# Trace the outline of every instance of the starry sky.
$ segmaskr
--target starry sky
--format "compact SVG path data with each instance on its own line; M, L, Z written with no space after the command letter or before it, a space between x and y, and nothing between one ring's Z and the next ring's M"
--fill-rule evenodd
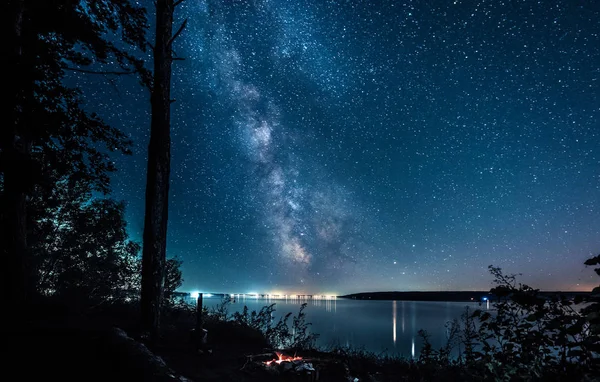
M544 290L590 290L598 278L582 262L600 249L600 1L538 1L524 0L434 1L284 0L212 1L186 0L176 15L179 22L188 17L188 27L176 43L176 54L186 59L173 64L172 168L167 255L183 259L184 291L226 292L345 293L385 290L485 290L491 286L490 263L510 273L523 273L521 280ZM114 197L127 201L127 219L131 236L140 241L143 228L146 155L150 122L148 93L129 77L85 79L87 105L135 139L134 156L114 158L120 171L113 177Z

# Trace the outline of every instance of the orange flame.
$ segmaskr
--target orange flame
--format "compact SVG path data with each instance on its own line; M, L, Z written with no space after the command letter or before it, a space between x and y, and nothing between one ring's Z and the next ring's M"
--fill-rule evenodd
M264 362L267 366L271 365L274 362L278 364L280 364L283 362L290 362L298 360L302 360L302 357L295 357L297 356L292 357L284 355L281 353L276 352L278 359Z

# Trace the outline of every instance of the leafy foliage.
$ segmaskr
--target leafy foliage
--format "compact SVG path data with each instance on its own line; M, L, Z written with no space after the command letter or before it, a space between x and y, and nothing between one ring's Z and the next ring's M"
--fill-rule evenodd
M440 349L434 349L429 341L430 335L424 330L419 330L417 335L422 339L423 345L419 358L419 361L425 364L429 364L434 362L446 365L454 363L453 352L456 346L460 341L460 325L457 319L446 323L447 334L446 343Z
M221 299L220 303L210 309L207 313L215 319L219 321L227 321L229 318L229 306L231 301L229 297L225 296Z
M20 87L14 111L13 135L25 138L30 142L32 155L23 164L30 169L28 186L43 185L50 194L54 184L67 174L72 182L88 182L97 190L107 194L109 181L108 174L116 169L105 151L118 151L129 153L130 141L122 132L105 124L96 114L84 111L80 91L64 84L65 70L71 66L78 68L90 66L97 70L116 65L123 73L140 72L147 76L142 61L129 52L133 46L143 51L147 46L145 36L147 25L145 9L128 0L72 1L26 1L21 28L21 55L18 63ZM11 3L17 2L6 2L3 6L4 16L11 17L13 10ZM1 148L5 148L11 136L3 135ZM113 38L117 33L121 38Z
M30 243L32 252L36 261L38 277L38 290L47 295L51 295L75 304L97 304L110 301L121 301L135 296L139 288L139 264L138 255L140 245L128 239L124 217L124 204L110 199L93 199L90 192L80 187L69 189L65 184L55 189L61 192L60 203L48 204L39 199L32 203L34 219Z
M503 381L526 380L561 380L566 379L591 380L600 374L600 338L597 328L598 310L598 293L593 291L587 305L578 310L576 305L584 301L577 299L569 299L564 296L553 296L549 298L540 295L539 290L517 282L517 275L505 275L500 268L490 266L489 270L494 277L495 287L490 291L496 298L493 311L476 310L472 312L467 308L462 317L462 322L455 322L450 325L448 344L440 350L432 350L427 332L419 332L424 344L419 361L420 366L436 367L440 369L460 367L461 378L465 380L484 380ZM585 265L596 265L600 263L600 256L587 261ZM456 345L461 347L457 357L449 356Z
M2 2L0 9L8 34L6 69L16 81L9 81L6 91L4 120L0 135L0 217L2 242L12 244L2 249L9 262L9 267L22 268L22 278L5 287L16 295L24 288L43 284L46 291L73 293L77 284L83 288L78 294L82 296L96 277L93 273L83 277L81 263L86 255L86 268L95 259L99 259L96 268L111 267L119 262L114 248L100 256L100 252L122 244L119 252L129 260L137 249L136 245L122 238L121 225L110 227L108 221L116 222L123 208L113 201L90 202L90 192L109 193L109 175L116 169L109 155L113 152L130 153L131 140L116 128L106 125L96 114L85 111L81 91L66 85L66 71L94 72L107 70L116 73L140 73L144 83L149 76L142 63L131 51L146 49L145 33L147 26L145 8L130 0L68 1L23 0ZM72 226L74 231L83 234L97 223L99 229L106 229L106 238L95 237L90 241L98 244L103 248L89 249L86 242L66 233ZM97 279L113 286L123 275L118 271L108 279ZM106 292L105 285L92 290L92 298L104 296ZM35 266L44 275L42 280L35 280ZM61 277L66 275L70 284L62 286ZM111 257L110 266L101 262ZM51 234L55 231L60 231L56 239ZM26 248L25 235L31 244ZM57 256L59 249L66 251ZM97 230L98 237L105 234Z
M595 346L600 346L600 345L597 339L600 334L600 286L593 288L590 296L587 301L588 305L581 311L585 316L589 324L589 329L592 334L596 336ZM586 266L599 266L600 264L600 255L599 255L589 259L585 263ZM593 268L595 273L600 276L600 267ZM600 349L596 347L596 351L600 353Z
M292 334L292 338L289 347L301 349L310 349L314 348L317 339L319 335L314 333L310 333L309 327L313 324L306 321L306 314L304 310L308 304L304 303L301 306L297 315L293 317Z
M271 345L280 348L285 347L285 344L289 343L291 335L288 328L287 322L292 313L287 314L283 317L273 326L273 316L276 304L272 304L262 307L258 312L254 311L249 313L247 306L244 306L242 313L236 312L232 316L232 320L241 325L260 331Z
M231 318L237 324L261 331L271 346L282 349L284 348L303 349L314 349L318 334L310 333L309 327L311 323L306 322L306 314L304 310L307 306L306 302L302 304L297 315L292 317L292 326L289 325L289 319L292 315L291 312L281 317L275 323L273 316L276 304L275 303L263 307L258 311L249 312L248 306L244 306L242 312L234 312Z
M31 232L29 242L37 272L37 289L45 295L50 295L75 305L94 306L105 303L122 301L139 298L141 264L139 254L141 245L129 239L124 214L125 204L111 199L94 198L89 184L82 182L74 182L68 178L56 185L50 199L43 199L43 193L36 193L30 203ZM182 284L181 261L174 259L168 259L165 280L165 290L171 295Z
M184 280L183 279L181 269L182 261L176 258L170 258L165 263L165 270L164 291L167 304L173 305L175 303L174 298L174 293L182 284Z

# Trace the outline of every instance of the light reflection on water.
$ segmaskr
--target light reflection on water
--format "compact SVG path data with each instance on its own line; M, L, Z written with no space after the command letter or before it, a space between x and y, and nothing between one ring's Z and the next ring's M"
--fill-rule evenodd
M397 311L397 303L394 299L392 306L393 314L392 312L393 318L393 337L394 349L396 346L396 329Z
M251 310L257 310L266 305L276 303L275 320L290 311L295 315L304 301L308 304L305 310L307 321L312 323L310 330L320 335L317 344L323 347L334 345L353 346L378 353L385 352L391 355L401 355L414 358L418 357L422 346L418 331L424 328L430 335L430 341L434 348L439 348L445 343L447 331L445 323L455 318L459 319L466 306L474 309L489 309L489 304L480 305L473 302L431 302L409 301L380 301L333 299L321 300L283 299L239 298L229 306L229 313L242 310L245 304ZM219 298L206 298L203 303L209 308L221 303ZM410 321L410 326L406 325L407 317ZM396 330L400 319L400 330Z

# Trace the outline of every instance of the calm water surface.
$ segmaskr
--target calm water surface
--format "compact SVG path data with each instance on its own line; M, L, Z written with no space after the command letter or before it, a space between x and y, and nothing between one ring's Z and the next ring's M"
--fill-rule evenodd
M431 335L430 341L435 348L440 347L445 343L447 322L460 317L467 305L472 309L487 309L485 304L462 302L377 301L339 299L325 300L274 300L247 298L230 304L229 313L242 310L246 304L250 311L257 310L266 305L276 303L275 319L289 312L297 314L302 301L308 303L305 310L308 322L312 323L311 331L320 335L317 344L324 347L336 344L378 352L386 352L391 355L401 355L407 357L418 357L422 344L417 332L422 328ZM216 306L221 300L217 298L204 298L204 304L210 308Z

